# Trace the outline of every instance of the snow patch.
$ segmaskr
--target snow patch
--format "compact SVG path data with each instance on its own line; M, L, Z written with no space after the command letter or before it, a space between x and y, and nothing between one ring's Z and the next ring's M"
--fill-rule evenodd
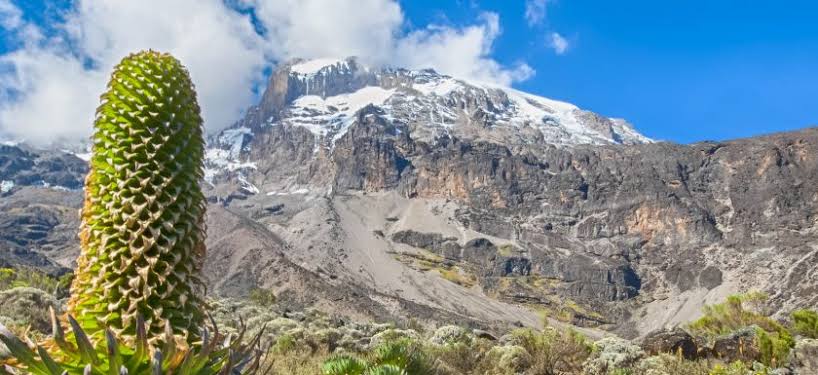
M206 150L205 159L204 178L208 183L212 184L215 176L222 172L230 172L239 170L250 169L254 170L257 169L256 163L248 161L242 162L232 157L230 150L226 150L217 148L210 148Z
M313 75L317 73L326 67L333 66L337 66L346 67L348 63L344 60L335 58L324 58L320 59L315 59L307 61L294 65L290 68L291 72L304 75Z
M412 88L425 95L429 95L444 96L458 89L463 87L462 84L453 78L446 77L442 79L430 80L430 81L413 85Z
M293 195L302 195L307 194L309 193L309 189L305 188L299 188L299 189L283 192L272 191L265 194L268 196L274 196Z
M333 132L333 142L343 136L354 121L357 112L368 105L381 106L394 94L395 90L372 86L368 86L351 93L338 95L325 98L315 95L303 96L294 101L290 108L290 116L287 120L291 125L304 127L321 138Z
M12 189L15 185L13 181L7 180L3 180L0 184L0 193L6 193L12 190Z
M251 194L259 194L259 189L254 185L247 180L244 175L240 174L238 176L238 180L240 184L240 188L245 191Z
M632 124L631 124L624 119L618 118L611 118L613 125L614 131L621 136L624 136L624 138L638 142L645 143L654 143L654 140L643 135L635 130Z
M62 152L75 156L80 159L84 161L89 162L92 156L92 151L91 153L90 149L85 152L76 152L71 150L65 149L63 149Z
M230 158L237 159L240 155L244 145L245 137L246 135L252 136L253 134L250 128L244 127L225 129L219 136L218 141L220 145L228 147L229 155Z
M45 188L55 190L68 192L70 191L74 191L74 189L59 185L53 185L45 181L40 181L39 184L40 185Z

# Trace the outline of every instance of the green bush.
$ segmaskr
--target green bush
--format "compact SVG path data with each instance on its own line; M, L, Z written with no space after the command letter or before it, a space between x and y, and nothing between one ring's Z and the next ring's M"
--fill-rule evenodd
M250 291L248 298L249 298L250 302L262 307L269 307L275 304L276 300L276 297L273 291L268 289L262 288L256 288Z
M733 295L728 297L726 302L719 304L704 306L704 316L690 324L688 327L692 332L709 336L717 336L731 333L738 329L755 325L760 327L769 332L775 332L783 328L779 323L765 315L747 306L757 304L766 300L766 295L759 293L751 293L740 295Z
M763 303L767 297L761 293L752 293L748 294L730 296L725 303L706 306L704 310L704 316L688 326L691 332L711 337L729 334L741 329L756 326L756 341L760 354L759 360L765 365L772 366L780 364L787 359L795 342L789 330L781 324L768 316L747 306Z
M757 329L756 338L761 356L760 362L768 366L776 367L782 364L788 358L790 350L794 347L795 343L794 339L788 331L782 327L778 332L768 332L760 328Z
M792 313L793 329L795 333L809 338L818 339L818 312L804 309L805 310L798 310Z

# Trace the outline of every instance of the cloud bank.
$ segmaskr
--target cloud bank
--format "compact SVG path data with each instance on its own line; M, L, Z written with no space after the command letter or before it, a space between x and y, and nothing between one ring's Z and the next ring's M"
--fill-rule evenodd
M264 85L265 72L277 62L296 57L311 58L357 56L372 64L434 69L456 76L508 85L528 78L535 73L527 64L504 66L491 57L493 43L501 32L499 17L493 13L484 13L469 26L431 25L406 31L406 20L400 5L393 0L172 0L121 1L117 0L80 0L60 14L59 21L47 27L29 22L19 8L8 0L0 0L0 28L14 49L0 56L0 134L38 144L60 141L78 141L91 135L94 110L112 68L122 57L133 51L150 48L173 53L187 66L196 85L207 129L213 131L229 125L238 119L246 108L257 100L256 88Z

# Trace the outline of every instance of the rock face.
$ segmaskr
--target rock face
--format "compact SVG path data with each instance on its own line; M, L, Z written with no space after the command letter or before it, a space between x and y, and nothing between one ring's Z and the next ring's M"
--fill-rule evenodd
M502 88L460 80L430 71L367 68L354 60L294 61L274 73L259 105L233 126L212 137L207 154L206 193L210 206L207 266L211 290L225 295L242 294L254 287L272 287L299 304L333 305L375 316L399 316L403 310L422 316L536 326L541 311L567 323L611 329L626 335L640 335L694 318L702 304L718 302L728 294L754 289L768 292L770 308L781 313L800 307L818 307L818 283L814 268L818 255L818 128L726 142L705 142L688 145L651 142L622 121L581 110L575 106ZM84 174L80 160L8 146L0 151L0 178L12 182L0 202L0 241L12 251L0 251L0 262L69 266L75 255L76 208L80 207L79 193L52 189L56 185L79 188ZM43 206L35 211L22 208L34 203Z

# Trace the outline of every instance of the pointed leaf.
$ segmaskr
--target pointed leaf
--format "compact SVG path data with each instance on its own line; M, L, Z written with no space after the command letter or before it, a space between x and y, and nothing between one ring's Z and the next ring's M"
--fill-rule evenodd
M162 375L163 371L162 366L163 361L162 354L160 351L155 351L151 363L152 373L150 374L155 375Z
M82 358L89 366L96 365L98 361L95 350L89 339L76 320L70 315L68 315L68 321L72 328L73 333L75 337L76 343Z
M148 353L148 346L146 330L146 325L143 316L140 314L136 314L136 327L135 348L134 353L127 365L128 368L136 368L140 364L147 359Z
M18 338L2 324L0 324L0 340L5 344L9 351L19 362L28 367L28 370L36 374L41 374L50 375L50 373L45 365L39 361L36 361L35 354L23 341Z
M62 374L65 370L64 370L55 362L44 348L38 346L37 349L40 357L43 363L52 375L58 375Z
M111 375L119 375L122 364L122 360L118 348L119 344L116 338L113 333L110 329L106 329L105 334L107 347L108 363L109 369L108 373Z

